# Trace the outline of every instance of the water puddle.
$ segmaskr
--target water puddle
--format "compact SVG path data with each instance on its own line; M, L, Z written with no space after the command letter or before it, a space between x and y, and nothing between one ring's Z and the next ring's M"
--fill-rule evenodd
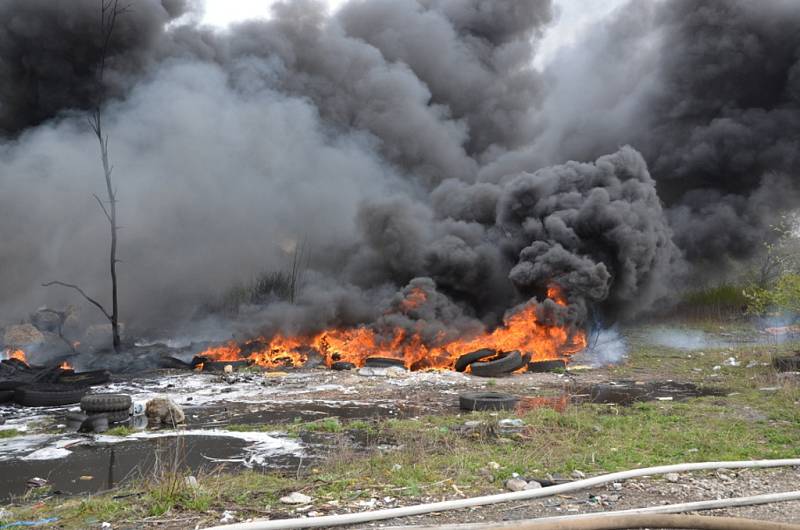
M227 433L205 433L191 431L179 437L165 432L162 436L146 434L144 438L103 437L66 440L66 444L50 441L49 445L19 457L2 462L0 466L0 497L4 500L25 494L27 480L33 477L45 478L55 493L74 494L100 491L111 488L129 479L145 477L151 474L156 467L168 466L177 459L182 469L188 469L195 474L205 470L269 464L271 469L287 469L296 468L302 456L299 442L263 435L260 441L244 436L232 436ZM60 458L47 458L47 452L66 451ZM26 440L16 440L18 446L28 442L32 445L37 440Z

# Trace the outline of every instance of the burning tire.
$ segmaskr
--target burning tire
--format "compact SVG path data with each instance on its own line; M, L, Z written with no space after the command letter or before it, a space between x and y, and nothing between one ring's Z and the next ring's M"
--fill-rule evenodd
M510 394L491 392L471 392L459 394L459 403L460 409L468 411L501 410L510 410L514 408L520 399Z
M79 387L59 385L41 385L31 385L19 387L15 390L14 401L20 405L33 407L48 406L58 406L79 403L88 390L86 387Z
M475 362L497 354L496 350L485 348L465 354L459 357L454 365L454 369L459 372L464 372L469 365Z
M405 369L405 361L402 359L389 358L381 357L371 357L366 359L364 367L380 368L399 367Z
M81 409L89 413L99 413L124 411L127 415L132 403L131 396L122 394L93 394L84 396L80 401Z
M528 371L531 372L541 373L550 372L560 372L566 370L566 361L560 359L558 360L537 361L528 363Z
M512 372L522 367L524 364L522 356L519 351L513 351L497 359L486 362L475 362L470 365L470 371L473 375L481 377L492 377L504 375Z
M331 370L340 371L352 370L356 367L354 363L343 361L339 361L332 363Z

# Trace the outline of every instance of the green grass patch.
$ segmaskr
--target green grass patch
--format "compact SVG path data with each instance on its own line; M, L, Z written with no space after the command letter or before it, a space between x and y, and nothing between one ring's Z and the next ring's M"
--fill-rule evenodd
M11 438L18 436L22 434L19 430L13 428L9 429L0 430L0 439L4 439Z
M128 436L137 431L129 427L125 426L117 426L107 430L104 434L112 436L116 436L123 437Z

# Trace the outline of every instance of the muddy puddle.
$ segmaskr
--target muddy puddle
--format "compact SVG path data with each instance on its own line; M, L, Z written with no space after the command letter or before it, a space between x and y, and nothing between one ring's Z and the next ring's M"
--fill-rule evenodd
M237 424L282 424L296 422L308 422L328 418L337 418L344 421L353 420L370 420L392 418L405 418L419 415L424 412L422 407L400 403L385 401L362 402L358 401L308 401L279 402L255 405L240 403L221 403L198 409L187 409L188 424L203 427Z
M346 430L334 434L310 430L294 437L278 432L260 432L267 425L313 422L333 417L344 423L354 420L373 420L414 416L423 412L419 407L392 401L362 401L301 399L290 401L224 401L229 395L222 394L222 400L194 406L189 398L181 399L188 422L178 433L171 430L141 430L125 436L88 435L66 432L63 427L64 416L70 407L47 409L26 409L10 405L0 407L3 417L8 420L4 428L17 428L22 435L0 440L0 499L7 500L27 493L26 481L34 477L45 478L53 490L66 494L94 492L114 487L128 480L147 476L164 463L178 458L182 468L194 473L220 468L229 470L245 468L280 470L296 470L299 465L308 465L343 443L357 450L391 442L372 439L363 432ZM247 425L253 425L253 432L248 432ZM236 424L236 430L227 429Z
M0 463L0 498L5 500L26 494L26 483L29 478L38 477L46 479L53 493L72 494L95 492L111 488L127 480L151 476L155 469L162 469L177 458L183 469L189 468L195 475L206 470L231 469L245 465L251 443L244 439L225 436L189 436L126 440L109 443L98 442L69 448L70 454L62 458L41 460L17 458ZM302 456L286 452L277 452L271 456L261 455L273 469L296 468ZM259 458L254 452L249 458Z

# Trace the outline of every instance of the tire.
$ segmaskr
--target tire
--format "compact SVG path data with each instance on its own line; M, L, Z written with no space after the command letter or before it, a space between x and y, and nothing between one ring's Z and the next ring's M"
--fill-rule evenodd
M32 407L49 406L58 406L79 403L88 390L86 387L78 387L59 385L52 385L39 384L35 385L22 386L16 389L14 399L19 405Z
M107 416L109 424L114 423L122 423L126 422L131 418L130 414L128 410L121 410L119 411L109 411L102 413Z
M124 411L127 413L131 406L132 402L130 395L120 394L93 394L84 396L80 401L81 410L91 413L95 412L100 413L107 412Z
M554 372L560 372L566 370L566 361L558 359L560 360L533 361L528 363L528 371L537 373Z
M459 372L464 372L469 365L480 360L497 354L497 351L491 349L485 348L483 349L477 350L463 355L458 358L454 366L454 369Z
M459 395L459 403L460 409L468 411L501 410L510 410L514 408L520 399L512 395L493 392L467 392Z
M366 359L364 367L380 368L399 367L405 369L405 361L402 359L379 357L371 357Z
M0 380L0 391L13 391L17 388L30 384L30 380L24 381L26 380L16 380L10 379L12 380Z
M470 371L472 375L483 377L493 377L508 374L522 367L522 357L519 351L513 351L498 359L487 362L475 362L470 365Z
M13 400L14 398L15 392L12 388L11 390L0 390L0 403L6 403Z
M78 385L88 387L108 383L111 379L111 373L105 370L97 370L78 373L68 373L66 372L59 377L57 381L61 384Z
M341 371L352 370L356 367L354 363L343 361L339 361L332 363L331 370Z

